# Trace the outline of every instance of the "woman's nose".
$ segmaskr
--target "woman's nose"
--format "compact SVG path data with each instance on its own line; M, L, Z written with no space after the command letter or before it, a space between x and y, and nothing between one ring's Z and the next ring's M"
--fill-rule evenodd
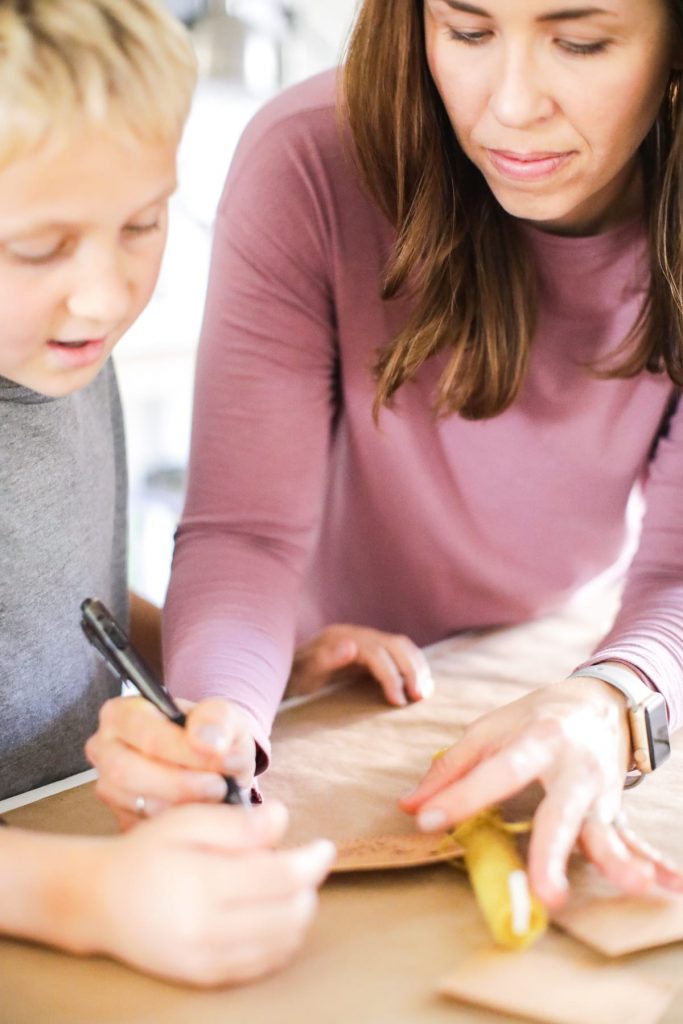
M552 95L552 83L545 81L543 74L535 64L532 56L526 48L520 48L504 55L491 96L490 107L498 122L506 127L524 129L551 116L555 109L555 102Z

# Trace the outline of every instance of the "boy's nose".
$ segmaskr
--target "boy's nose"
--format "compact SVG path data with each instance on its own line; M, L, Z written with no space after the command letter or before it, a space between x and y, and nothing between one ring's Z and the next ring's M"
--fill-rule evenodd
M111 325L115 325L125 318L129 310L130 298L130 286L123 268L110 261L89 267L74 283L67 298L67 307L70 314L82 320Z
M555 108L555 103L532 57L528 52L519 50L506 55L501 66L498 77L491 94L490 107L496 119L501 125L519 129L527 128L551 116Z

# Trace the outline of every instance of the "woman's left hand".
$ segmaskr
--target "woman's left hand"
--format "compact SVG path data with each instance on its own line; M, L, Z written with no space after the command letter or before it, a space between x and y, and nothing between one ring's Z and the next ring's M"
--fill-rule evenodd
M285 697L313 694L331 681L339 670L355 667L367 673L379 683L389 704L400 706L432 696L434 684L428 663L423 653L409 637L380 631L372 628L349 624L335 624L324 629L310 641L296 649Z
M619 822L624 779L631 748L624 697L606 683L586 677L552 684L485 715L469 726L461 740L435 761L416 790L401 800L402 809L417 816L418 826L425 831L443 830L513 795L537 779L546 792L535 813L528 857L528 871L531 884L538 897L550 908L563 904L567 891L567 862L577 839L585 856L618 888L630 893L642 892L655 882L668 889L683 891L683 873Z

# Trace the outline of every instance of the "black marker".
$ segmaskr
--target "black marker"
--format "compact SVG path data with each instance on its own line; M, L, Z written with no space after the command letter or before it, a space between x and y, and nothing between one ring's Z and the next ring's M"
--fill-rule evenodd
M81 626L87 638L103 659L106 665L122 683L130 682L148 700L171 721L181 727L186 724L186 716L174 701L171 695L133 648L126 634L102 603L98 599L88 598L81 605ZM223 803L236 805L249 806L247 798L233 777L228 775L224 777L227 785L227 792Z

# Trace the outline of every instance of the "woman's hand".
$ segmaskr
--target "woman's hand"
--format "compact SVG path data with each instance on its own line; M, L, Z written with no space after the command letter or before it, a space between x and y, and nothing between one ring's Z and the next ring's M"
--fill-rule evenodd
M47 939L79 953L106 953L145 972L189 984L207 986L244 983L283 967L300 946L316 906L316 888L323 882L334 858L334 846L325 840L288 850L271 850L272 845L281 840L287 824L287 813L282 804L250 808L196 806L173 808L119 837L94 840L59 839L76 847L72 857L57 857L53 869L69 866L71 884L60 883L59 897L50 904L68 907L59 927L67 930L62 936L49 934Z
M546 791L534 817L528 857L528 873L534 891L549 908L561 905L567 893L567 861L578 838L585 856L617 887L631 893L642 892L654 882L668 888L683 891L683 875L652 848L619 823L623 783L631 750L624 697L608 685L598 680L585 678L556 683L481 717L467 729L461 741L433 763L421 785L400 802L404 810L417 816L418 826L426 831L444 829L519 792L536 779Z
M144 816L153 816L172 805L190 802L222 802L226 792L225 774L231 774L244 787L251 786L255 765L255 745L242 712L226 700L215 698L205 700L195 705L185 701L177 701L187 716L186 726L181 728L171 722L142 697L122 697L105 702L100 713L99 729L86 743L86 755L98 771L97 795L113 810L124 830L139 821L140 798L144 798Z
M336 671L357 665L376 679L390 704L399 706L431 696L434 686L430 669L423 653L408 637L379 631L372 628L341 624L327 627L311 641L299 647L295 653L292 669L285 696L289 697L314 693L330 681Z

